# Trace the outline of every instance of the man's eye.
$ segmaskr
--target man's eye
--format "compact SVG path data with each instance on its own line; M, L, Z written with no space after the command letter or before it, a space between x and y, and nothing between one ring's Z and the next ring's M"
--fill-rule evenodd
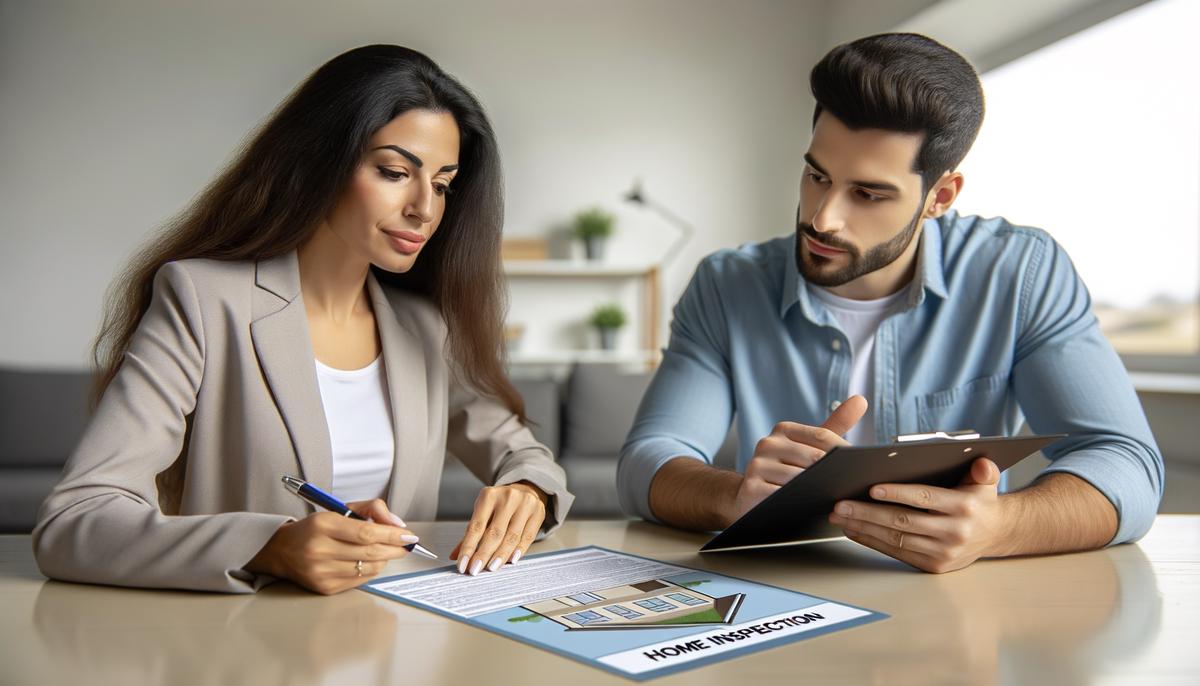
M870 203L878 202L884 200L884 196L877 195L861 189L855 191L860 198Z
M382 176L393 181L405 178L409 175L405 172L400 170L395 170L380 166L378 169Z
M827 181L826 177L820 174L813 172L809 172L807 175L814 183L821 184L825 183Z

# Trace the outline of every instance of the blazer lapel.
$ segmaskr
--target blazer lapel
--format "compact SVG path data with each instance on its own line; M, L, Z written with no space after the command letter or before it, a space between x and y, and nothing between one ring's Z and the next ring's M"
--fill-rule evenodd
M331 444L315 371L314 356L305 308L301 295L297 255L293 252L261 261L256 266L256 285L259 289L254 298L254 320L251 324L251 335L259 363L290 436L303 478L329 492L332 488L332 465Z
M395 455L387 501L391 510L400 513L406 512L411 504L424 467L427 450L428 417L425 356L421 341L413 332L402 326L396 312L372 273L368 275L368 283L381 343L387 380L395 441Z

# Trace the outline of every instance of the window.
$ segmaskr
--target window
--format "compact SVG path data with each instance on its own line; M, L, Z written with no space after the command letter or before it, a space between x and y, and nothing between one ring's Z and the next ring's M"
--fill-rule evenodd
M585 605L594 602L598 602L603 600L603 598L595 593L585 592L568 596L570 599Z
M632 620L643 616L643 614L620 605L612 605L604 608L606 610L628 620Z
M677 609L677 606L660 598L650 598L642 600L636 601L634 604L654 612L662 612Z
M668 593L667 597L688 606L707 605L707 601L696 597L681 593Z
M1093 297L1094 310L1108 339L1123 355L1196 357L1200 350L1200 93L1193 65L1200 64L1200 43L1193 34L1200 23L1200 4L1191 0L1155 0L981 75L988 107L980 137L961 167L966 180L957 206L963 213L1005 217L1014 223L1044 228L1066 249Z
M589 624L606 622L610 619L594 611L583 611L581 612L564 615L564 618L581 626L585 626Z

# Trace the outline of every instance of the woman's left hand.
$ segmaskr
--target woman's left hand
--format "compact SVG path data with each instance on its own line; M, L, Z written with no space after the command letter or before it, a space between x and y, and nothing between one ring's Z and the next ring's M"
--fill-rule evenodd
M476 575L483 569L495 571L508 562L516 563L534 540L545 519L548 495L528 482L483 488L476 501L474 511L463 538L450 554L450 559L458 559L458 572Z

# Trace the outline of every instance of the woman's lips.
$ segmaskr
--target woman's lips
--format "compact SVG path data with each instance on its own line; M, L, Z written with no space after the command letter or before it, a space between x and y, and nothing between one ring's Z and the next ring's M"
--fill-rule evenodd
M809 249L813 253L819 256L826 257L834 257L845 253L846 251L825 246L813 240L807 236L805 236Z
M412 255L419 251L422 245L426 240L425 236L419 233L411 231L397 231L383 230L393 248L399 252L406 255Z

